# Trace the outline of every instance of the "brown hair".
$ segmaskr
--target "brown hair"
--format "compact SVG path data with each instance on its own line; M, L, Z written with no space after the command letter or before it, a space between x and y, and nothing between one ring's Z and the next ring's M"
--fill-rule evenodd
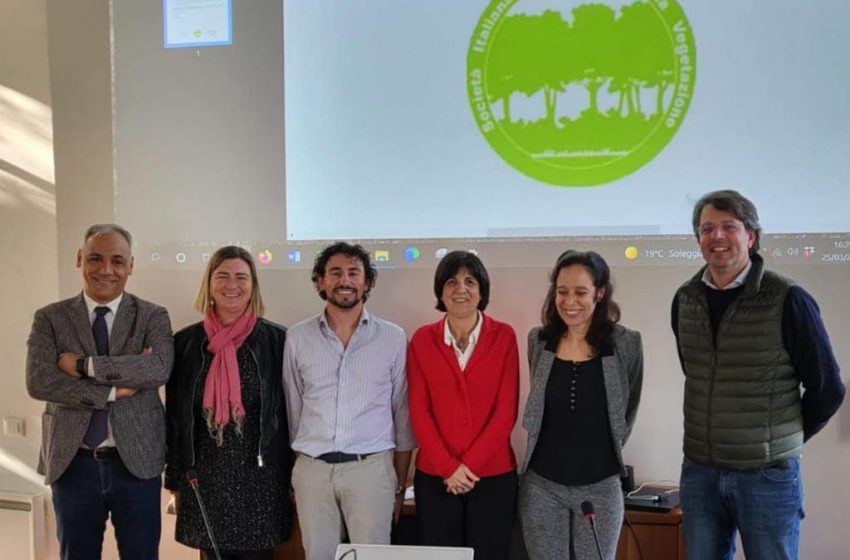
M735 190L718 190L704 195L695 205L692 217L692 222L694 233L698 240L700 236L699 231L701 212L709 204L718 210L731 213L734 217L742 222L747 230L755 233L755 240L749 252L751 257L759 252L761 228L756 207L752 202Z
M599 354L607 355L613 352L613 330L620 317L620 307L612 300L613 290L609 267L601 255L593 251L585 251L567 250L559 256L549 276L550 284L541 314L543 326L539 338L551 345L556 345L561 336L567 331L567 326L561 318L556 305L557 279L561 270L569 266L580 265L587 270L597 291L602 291L602 295L596 305L586 339L589 345Z

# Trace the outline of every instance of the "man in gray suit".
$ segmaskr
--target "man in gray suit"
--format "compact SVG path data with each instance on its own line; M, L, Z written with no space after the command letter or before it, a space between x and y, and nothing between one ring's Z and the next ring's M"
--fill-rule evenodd
M167 310L123 291L133 267L130 233L115 224L100 224L89 227L77 255L77 266L82 272L83 292L75 297L49 305L36 312L28 344L26 380L30 396L47 402L42 422L42 442L39 469L52 488L62 560L99 560L106 520L111 515L121 559L157 559L160 534L160 476L163 469L165 438L163 407L157 390L168 380L173 360L172 332Z

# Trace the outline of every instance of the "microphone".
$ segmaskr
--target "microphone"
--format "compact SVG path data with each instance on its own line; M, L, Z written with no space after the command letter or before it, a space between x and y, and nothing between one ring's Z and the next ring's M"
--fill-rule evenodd
M190 486L193 490L206 528L210 540L217 560L221 560L221 556L208 518L202 498L199 491L199 482L197 472L193 469L191 469L186 472L186 478Z
M595 523L595 513L593 503L588 500L581 503L581 509L585 519L587 519L591 526L599 558L603 560L603 557Z

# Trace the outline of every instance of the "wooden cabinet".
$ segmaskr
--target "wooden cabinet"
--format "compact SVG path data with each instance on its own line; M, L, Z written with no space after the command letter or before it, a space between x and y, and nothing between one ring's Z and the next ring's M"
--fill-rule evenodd
M626 510L624 524L621 532L616 556L617 560L686 560L682 531L682 513L678 507L665 513ZM402 519L394 534L394 544L418 545L416 534L415 503L410 501L405 503L402 512ZM303 560L304 554L301 545L300 531L296 523L291 538L275 550L274 560ZM511 550L510 557L515 560L528 558L520 541L519 550Z
M284 543L278 546L274 551L274 560L305 560L305 554L303 549L300 528L296 517L290 538Z
M617 560L686 560L682 528L682 515L681 508L677 507L665 513L626 510L624 524L621 532L616 556Z

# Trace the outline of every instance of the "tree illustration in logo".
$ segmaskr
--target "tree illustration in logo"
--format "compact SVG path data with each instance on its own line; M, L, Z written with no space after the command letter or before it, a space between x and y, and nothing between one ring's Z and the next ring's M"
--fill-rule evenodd
M471 107L479 128L494 150L514 168L539 181L562 186L587 186L603 184L628 175L654 158L670 141L683 120L693 94L695 79L695 47L690 25L675 0L634 1L617 10L602 3L584 3L564 12L552 9L537 13L523 13L521 0L493 0L481 17L472 38L467 59L467 85ZM522 105L522 115L515 108Z

